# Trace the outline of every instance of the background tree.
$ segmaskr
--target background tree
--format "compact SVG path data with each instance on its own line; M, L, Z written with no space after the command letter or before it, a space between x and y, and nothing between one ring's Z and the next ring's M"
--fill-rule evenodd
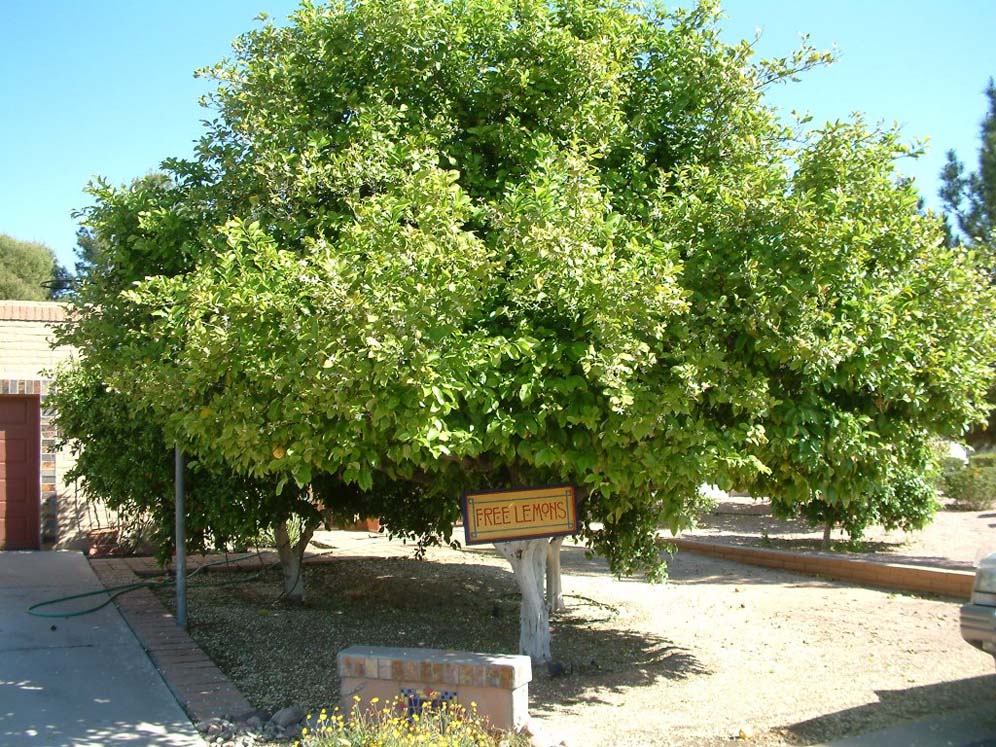
M6 234L0 234L0 298L5 299L42 301L60 297L68 284L68 274L56 260L53 251L42 243L21 241Z
M979 248L985 247L991 256L996 242L993 231L996 226L996 87L991 77L984 93L988 104L988 110L980 126L980 146L977 170L966 174L965 167L952 149L947 152L947 162L941 172L942 186L940 192L943 207L952 230L952 240L963 240L970 245Z
M848 496L847 500L830 501L821 493L816 493L811 500L798 503L772 502L773 515L786 519L803 518L811 527L823 527L822 550L830 550L833 528L841 528L852 541L860 539L869 526L878 525L889 531L897 529L908 532L924 528L933 518L939 505L936 492L936 481L929 477L937 469L932 464L931 454L927 453L922 456L922 465L917 469L907 469L893 475L876 488L859 495Z
M602 2L373 0L300 9L287 26L266 25L238 39L232 58L207 72L220 83L211 103L217 110L193 160L164 163L171 185L151 206L132 199L105 235L128 236L129 255L107 265L106 275L129 278L82 309L78 334L101 381L123 393L201 461L299 490L327 476L382 504L413 530L450 529L463 488L571 482L579 486L584 539L619 572L662 573L658 529L679 530L695 520L702 482L751 490L789 506L817 500L846 506L924 472L924 447L932 433L955 434L987 412L984 396L996 350L993 292L970 252L943 246L940 225L917 210L917 194L894 173L893 160L908 151L895 134L841 122L808 132L781 127L762 100L763 87L828 59L807 47L783 60L754 62L750 43L723 44L713 2L670 13ZM523 594L521 650L539 660L551 657L542 578L548 543L543 540L503 545ZM378 499L379 486L415 483L421 491ZM113 207L120 195L104 191L93 216ZM119 266L142 259L141 282ZM173 270L156 275L160 257L173 257Z
M942 186L940 190L948 243L964 243L984 255L991 267L996 268L996 236L993 232L996 221L996 88L991 77L985 91L988 109L980 125L980 144L977 170L966 174L966 169L953 150L947 152L947 162L941 172ZM965 439L976 449L991 448L996 440L996 416L991 414L985 426L971 428ZM996 402L996 388L989 391L989 402Z

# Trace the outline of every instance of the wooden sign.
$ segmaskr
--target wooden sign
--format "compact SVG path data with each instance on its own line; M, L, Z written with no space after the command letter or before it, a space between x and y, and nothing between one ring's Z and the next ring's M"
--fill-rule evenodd
M576 534L578 529L575 489L573 485L558 485L472 492L464 493L462 506L464 519L465 539L467 545L560 536Z

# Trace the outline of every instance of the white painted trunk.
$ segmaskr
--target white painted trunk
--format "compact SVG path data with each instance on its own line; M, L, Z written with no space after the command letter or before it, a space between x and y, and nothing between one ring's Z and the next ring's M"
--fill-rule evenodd
M546 599L548 610L552 613L566 610L561 583L561 574L560 553L565 537L552 537L547 546L546 571Z
M494 544L510 564L521 593L520 620L520 653L530 656L534 663L548 662L551 658L551 640L548 611L544 598L544 578L548 543L546 539L540 539L498 543Z
M305 531L298 543L292 545L286 522L281 522L274 525L274 535L283 578L284 597L294 602L303 602L305 598L305 591L303 561L303 555L314 529Z

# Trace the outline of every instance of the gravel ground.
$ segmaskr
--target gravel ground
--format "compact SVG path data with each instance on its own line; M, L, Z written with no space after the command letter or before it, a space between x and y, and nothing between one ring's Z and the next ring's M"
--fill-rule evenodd
M545 730L577 747L652 745L712 747L742 735L758 746L808 744L883 727L910 718L993 702L996 694L993 659L966 645L959 636L958 601L891 593L681 553L670 562L670 580L662 585L611 578L601 560L585 558L582 548L567 545L564 550L564 586L570 611L554 620L554 653L568 673L554 678L537 671L530 687L530 710ZM256 707L272 710L293 703L309 709L337 702L335 655L340 648L353 644L425 646L499 652L515 651L518 636L517 593L507 564L490 549L468 551L432 550L425 562L409 558L410 549L369 534L330 532L316 538L334 550L334 562L307 568L311 602L299 609L275 603L279 590L275 573L249 583L189 590L191 633Z

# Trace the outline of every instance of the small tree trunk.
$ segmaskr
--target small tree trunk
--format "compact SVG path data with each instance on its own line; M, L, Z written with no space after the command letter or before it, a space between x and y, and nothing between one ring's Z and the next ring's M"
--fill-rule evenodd
M305 590L303 560L304 552L315 530L316 525L312 524L305 526L302 530L302 534L297 543L292 544L286 520L274 525L274 534L283 577L284 597L289 600L301 603L305 598Z
M561 581L560 553L565 537L550 538L547 548L546 573L546 599L549 612L553 613L565 610L566 606L564 602Z
M831 535L833 526L833 522L828 520L825 524L821 548L824 552L830 550Z
M551 640L548 609L545 603L543 589L548 543L546 539L539 539L499 543L494 544L510 564L521 593L520 620L520 653L530 656L535 664L548 662L551 658Z

